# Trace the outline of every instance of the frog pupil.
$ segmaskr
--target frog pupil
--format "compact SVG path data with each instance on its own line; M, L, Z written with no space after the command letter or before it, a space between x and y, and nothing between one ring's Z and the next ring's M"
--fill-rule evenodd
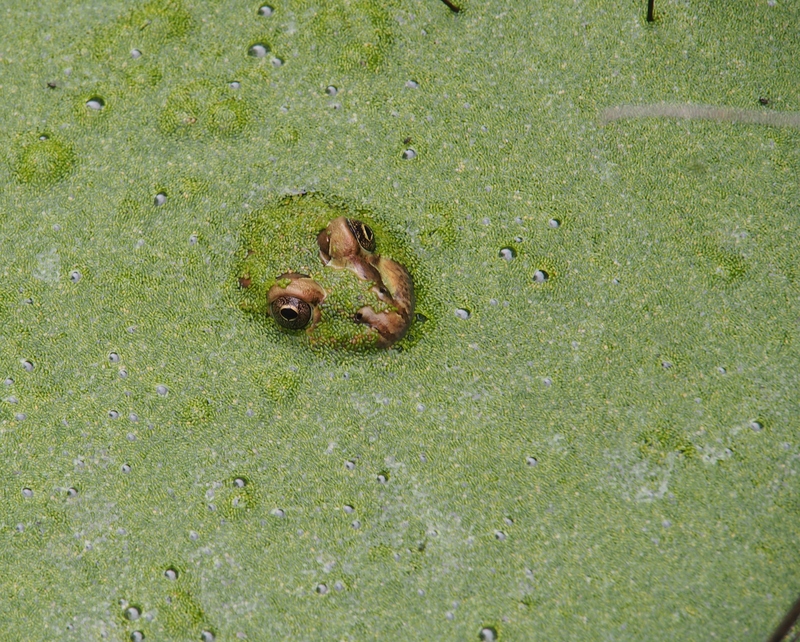
M299 316L297 310L291 307L287 306L281 309L280 313L283 318L288 321L292 321L296 320Z

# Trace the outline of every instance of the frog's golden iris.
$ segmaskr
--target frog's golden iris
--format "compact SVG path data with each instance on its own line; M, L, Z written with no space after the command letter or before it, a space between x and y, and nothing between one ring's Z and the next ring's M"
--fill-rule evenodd
M377 300L377 304L364 304L353 311L349 321L366 326L371 343L377 347L389 347L406 335L413 316L415 301L413 281L405 267L393 260L376 253L377 241L371 227L361 221L340 216L331 221L317 236L319 256L325 269L350 271L363 283ZM311 336L323 317L322 309L330 293L308 275L291 272L280 275L267 293L270 315L280 327L290 330L305 330Z

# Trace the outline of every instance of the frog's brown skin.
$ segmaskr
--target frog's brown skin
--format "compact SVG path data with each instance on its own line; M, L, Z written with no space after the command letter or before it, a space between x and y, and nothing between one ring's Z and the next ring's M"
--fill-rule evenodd
M375 252L375 239L371 229L362 222L342 216L331 221L325 230L320 232L317 239L320 251L320 258L326 266L341 269L350 269L363 280L374 284L372 289L381 301L390 305L391 309L376 313L370 305L359 309L355 316L357 321L368 325L377 331L380 336L378 343L379 347L388 347L405 336L410 325L415 303L413 282L407 270L400 264Z

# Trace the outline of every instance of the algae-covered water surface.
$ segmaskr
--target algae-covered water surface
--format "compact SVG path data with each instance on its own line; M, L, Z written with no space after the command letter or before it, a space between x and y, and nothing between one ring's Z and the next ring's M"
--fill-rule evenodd
M0 389L0 636L5 640L435 640L762 640L800 592L800 147L799 4L784 1L656 2L656 22L646 23L644 2L463 0L457 13L438 0L183 1L36 3L4 1L0 7ZM283 332L266 313L266 283L282 272L319 270L316 232L337 215L372 224L379 249L409 269L417 292L409 333L389 349L348 350L341 341L306 342L301 331ZM340 273L329 282L344 310L370 297Z

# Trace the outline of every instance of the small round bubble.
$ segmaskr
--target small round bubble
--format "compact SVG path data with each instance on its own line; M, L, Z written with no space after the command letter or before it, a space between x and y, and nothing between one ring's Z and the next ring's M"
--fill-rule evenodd
M118 419L120 415L118 411L114 410L109 410L108 413L108 417L111 419Z
M72 272L71 270L69 277L71 282L76 283L80 281L82 277L81 273L77 270L73 270Z
M4 381L4 385L8 386L13 385L14 381L13 378L6 378Z
M131 470L131 466L128 464L124 464L123 466L122 464L121 471L124 473L129 473Z
M259 58L263 58L269 53L270 49L267 45L258 43L250 46L248 50L248 55L252 57Z
M539 283L543 283L545 282L550 278L546 271L542 270L535 270L533 277L534 282Z
M35 367L32 361L28 360L23 360L22 359L21 364L23 368L26 372L31 372L33 371Z
M499 257L507 261L511 261L516 257L516 253L514 249L510 247L502 247L499 252Z
M67 490L67 495L72 498L76 497L78 495L78 491L77 489L73 487L69 487Z
M121 360L119 354L115 352L111 352L108 357L109 361L112 363L117 363Z
M133 59L137 59L141 57L143 53L139 50L135 48L131 50L130 54Z
M14 416L17 421L24 421L27 417L28 416L24 413L16 413Z
M271 62L274 67L279 67L283 66L284 62L282 58L275 57L271 59Z
M506 539L506 534L503 532L498 530L494 532L495 538L499 541L505 541Z
M229 83L229 87L232 89L237 90L241 88L241 83L237 81L233 81Z
M315 589L317 593L322 595L327 594L328 590L328 589L327 585L323 584L318 584Z
M246 486L246 481L242 478L235 478L234 481L234 486L238 488L242 488Z
M270 513L274 516L280 518L284 518L285 516L285 512L283 509L277 508Z
M158 385L156 388L156 392L161 396L166 396L168 393L168 388L164 385Z
M135 606L131 606L126 609L125 613L125 617L129 620L133 621L138 620L141 615L140 609Z
M356 468L356 464L353 460L349 460L345 462L345 467L348 471L352 471Z
M469 319L471 315L470 311L466 309L462 308L457 308L455 311L455 316L460 319L465 320Z
M550 218L548 222L549 227L554 229L559 228L561 224L559 220L554 218Z
M415 89L419 87L419 85L416 81L412 80L409 80L405 82L405 87L411 89Z
M29 498L33 497L33 493L32 489L26 487L22 489L22 493L24 497Z
M268 5L262 5L258 10L258 15L265 17L269 17L273 15L274 11L274 8Z
M158 192L154 198L154 205L159 207L164 205L167 201L167 196L165 192Z
M95 111L99 111L104 108L105 104L102 98L98 97L94 97L89 99L85 104L87 108Z
M349 505L345 505L343 508L344 512L347 514L352 514L355 510L353 506Z
M176 570L172 568L169 568L164 571L164 576L169 580L173 581L177 579L178 575Z
M361 523L359 520L355 520L351 523L351 527L355 530L359 530L360 529L362 524Z
M751 421L749 425L752 431L759 432L764 429L763 428L763 424L761 422L757 421L753 420L755 421Z
M131 642L141 642L145 640L145 636L144 636L143 632L139 631L140 630L136 630L131 633L130 638Z
M479 635L481 642L495 642L497 639L497 633L493 627L483 627L480 632Z
M200 637L201 642L214 642L216 638L215 637L214 633L208 630L202 630Z
M405 160L411 160L417 157L417 153L413 148L409 148L405 150L404 150L402 154L402 158Z
M529 456L527 457L526 458L526 465L530 467L534 467L538 465L538 461L535 457Z
M330 85L326 87L325 92L327 95L332 97L337 95L338 91L337 87L333 86L334 85Z

